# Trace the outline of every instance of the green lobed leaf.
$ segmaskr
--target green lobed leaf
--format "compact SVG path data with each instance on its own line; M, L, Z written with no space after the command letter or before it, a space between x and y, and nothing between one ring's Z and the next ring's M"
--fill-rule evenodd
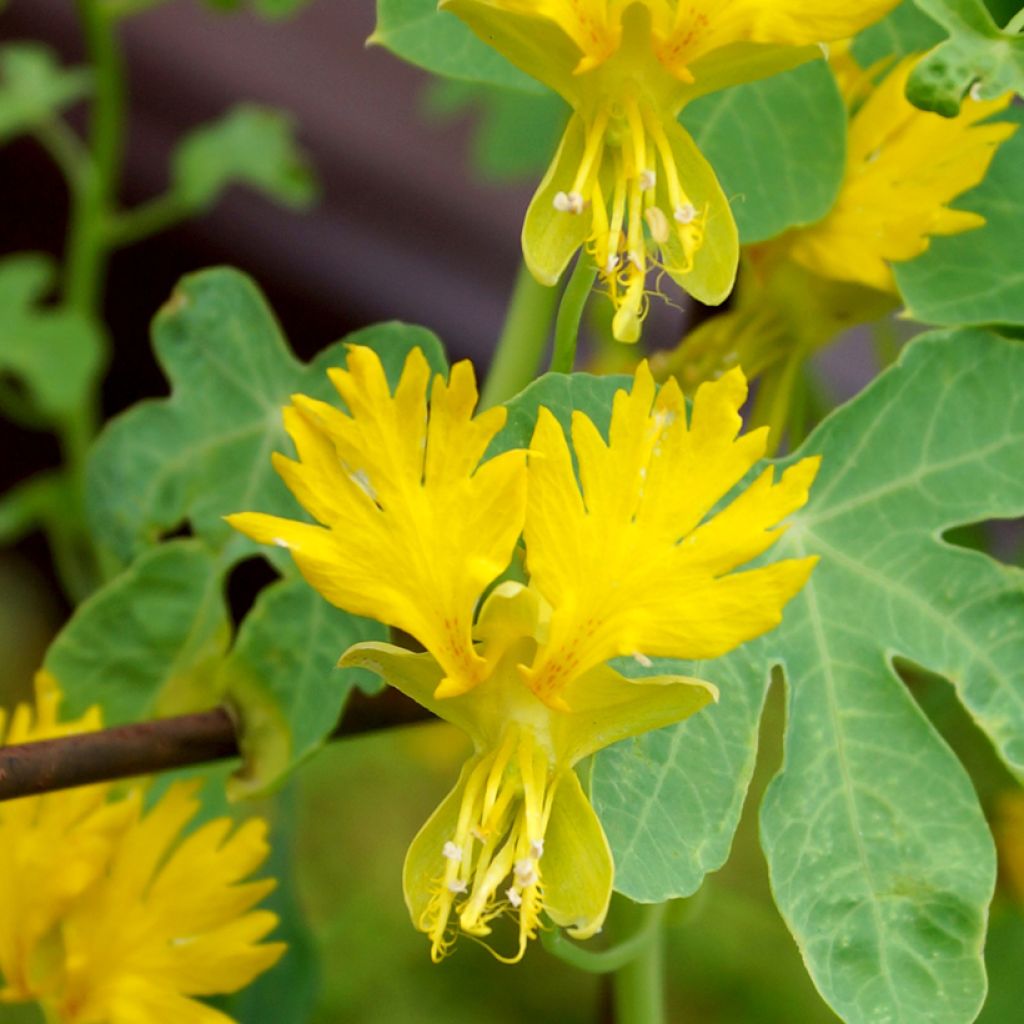
M83 68L62 69L53 50L35 42L7 44L0 49L0 144L24 132L29 132L51 120L63 109L80 99L89 91L91 79L90 72Z
M586 414L606 436L610 421L612 400L617 390L630 388L632 378L623 376L601 377L583 373L566 374L548 373L537 379L518 394L504 404L508 412L506 425L493 440L484 456L487 460L510 450L529 447L540 407L544 406L554 415L566 432L570 432L572 414L576 411Z
M713 714L698 714L674 727L648 733L602 751L595 758L591 774L591 797L612 847L616 866L615 889L638 901L658 902L691 895L701 887L706 874L723 866L728 856L753 772L758 748L758 731L770 674L753 653L743 650L712 663L688 663L655 658L650 669L642 669L629 658L616 663L620 671L633 678L670 671L716 682L723 695Z
M0 370L14 374L24 384L32 411L48 423L59 421L75 414L85 402L103 368L105 341L100 327L81 314L65 308L43 306L42 301L52 289L56 279L56 267L50 256L39 253L20 253L0 260Z
M985 216L986 226L957 235L932 239L928 251L911 262L892 264L896 280L910 318L935 325L988 324L1024 325L1024 269L1020 257L1024 223L1024 133L1020 127L1014 136L1001 145L983 183L958 199L954 206ZM1015 105L997 116L1024 126L1024 112Z
M621 744L597 756L592 773L593 798L617 858L616 888L636 899L652 901L692 893L705 872L723 864L751 773L765 681L773 665L784 669L789 695L785 764L766 795L760 820L774 894L821 994L845 1021L870 1023L971 1022L982 1004L986 986L981 954L995 871L993 843L968 776L893 670L893 657L905 658L949 680L966 708L1012 770L1024 774L1024 572L940 539L950 527L990 519L1012 519L1024 514L1024 347L988 332L964 330L921 337L859 397L832 415L790 460L820 452L824 461L808 507L796 514L769 558L822 556L810 582L788 607L780 628L724 658L684 669L721 687L721 703L679 726Z
M387 639L387 629L372 621L347 614L332 606L300 578L294 577L266 586L244 620L231 652L220 668L218 687L241 711L240 745L246 760L245 774L233 780L236 792L262 792L286 773L317 750L334 729L348 694L364 674L359 670L336 668L340 656L352 643Z
M73 717L96 703L102 707L105 725L115 725L212 706L217 702L216 669L229 641L230 626L223 595L222 569L209 549L196 540L175 540L144 554L130 567L80 605L49 648L43 666L57 678L66 698L66 713Z
M226 548L229 560L259 550L221 521L225 515L246 509L295 516L299 509L270 464L271 452L291 450L281 421L281 409L295 391L330 400L335 393L326 376L327 367L345 364L344 342L332 345L306 366L295 360L269 307L254 284L240 272L222 267L185 277L154 321L153 342L157 357L173 386L170 398L142 402L109 422L92 450L88 472L88 514L95 537L111 554L125 564L184 521L213 548ZM345 340L374 347L381 355L394 382L410 348L420 346L436 371L444 371L445 359L439 340L426 330L393 323L369 327Z
M227 187L236 183L243 183L286 205L304 209L315 201L318 189L312 167L296 141L294 123L289 115L279 110L247 104L234 108L217 121L194 130L180 142L172 157L172 194L188 208L198 210L210 207Z
M443 76L539 94L545 92L546 88L516 68L475 36L469 28L451 13L437 10L437 0L377 0L377 21L375 29L367 42L384 46L403 60Z
M813 223L826 215L836 200L845 170L846 136L846 110L826 61L818 60L770 78L744 84L702 98L685 107L681 119L715 170L730 201L743 244L761 242L795 226Z
M969 92L981 99L995 99L1010 90L1024 94L1024 38L1018 25L1015 31L1003 32L982 0L915 0L917 5L949 33L949 38L926 55L915 67L907 83L907 97L918 107L952 118L959 113L963 99Z
M888 16L860 33L853 42L852 54L861 66L868 67L879 61L889 60L930 49L943 39L943 30L911 0L904 0Z

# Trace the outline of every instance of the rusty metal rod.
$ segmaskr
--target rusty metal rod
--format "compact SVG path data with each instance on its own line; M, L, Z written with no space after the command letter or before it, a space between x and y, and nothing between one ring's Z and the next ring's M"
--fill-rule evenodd
M227 709L219 707L207 711L104 729L61 738L0 747L0 802L90 784L154 773L236 757L240 754L234 722ZM394 690L389 690L372 699L356 691L351 695L341 719L330 737L334 739L429 719L429 713Z

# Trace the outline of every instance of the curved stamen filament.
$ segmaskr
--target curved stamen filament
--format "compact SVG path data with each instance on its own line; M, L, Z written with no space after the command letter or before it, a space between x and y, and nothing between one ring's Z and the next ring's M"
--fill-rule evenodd
M455 833L437 853L446 863L435 884L430 901L418 924L431 938L433 960L441 960L453 942L457 924L464 933L480 938L490 935L492 920L506 913L518 919L519 942L510 962L518 960L538 930L544 903L540 863L557 780L548 753L536 741L532 733L512 723L497 750L480 760L467 780Z

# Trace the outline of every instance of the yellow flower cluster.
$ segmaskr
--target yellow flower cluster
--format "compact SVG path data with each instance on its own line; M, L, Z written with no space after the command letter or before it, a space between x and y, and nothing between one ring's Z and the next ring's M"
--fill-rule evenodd
M648 269L659 268L702 303L719 304L730 294L735 278L739 251L737 231L728 202L713 171L676 117L689 101L731 85L776 73L820 55L814 44L847 38L894 7L897 0L826 0L813 4L796 0L445 0L439 6L456 14L513 63L562 95L574 111L556 156L527 213L523 231L523 254L537 280L553 286L575 251L584 245L615 307L613 330L618 341L637 342L648 303Z
M346 369L330 371L346 410L298 395L284 415L299 461L276 455L274 464L294 494L322 526L254 512L231 516L232 524L255 539L287 548L306 579L331 602L410 632L427 651L419 654L380 642L355 645L340 663L367 668L470 735L476 747L455 788L415 838L406 860L403 885L412 920L430 939L434 959L442 957L459 931L484 940L499 917L511 917L518 934L510 959L521 957L543 914L581 939L600 930L610 898L614 870L607 839L572 767L581 759L618 740L685 719L718 697L709 683L668 672L659 675L651 658L713 658L777 625L784 605L807 580L815 559L790 560L734 571L766 552L780 534L779 523L806 501L818 460L805 458L775 481L770 467L713 514L765 452L765 430L739 435L746 382L738 370L701 389L690 413L674 380L657 389L645 363L615 399L607 438L583 412L571 418L572 448L555 414L541 406L529 448L486 456L507 418L503 407L473 417L478 392L468 362L433 380L421 350L412 350L393 395L376 353L353 345ZM629 679L612 660L623 655L651 670L645 678Z
M263 821L252 819L232 833L230 819L217 819L180 838L199 809L195 784L176 784L144 811L144 792L138 785L115 797L112 785L102 784L0 804L0 1003L39 1001L51 1021L61 1024L229 1024L230 1018L191 997L236 992L276 962L285 950L283 944L260 941L277 925L274 913L252 909L274 886L273 880L243 881L263 862L268 852ZM36 710L20 704L8 725L0 715L0 742L23 743L93 730L101 725L97 708L75 722L59 722L59 690L51 675L38 674Z

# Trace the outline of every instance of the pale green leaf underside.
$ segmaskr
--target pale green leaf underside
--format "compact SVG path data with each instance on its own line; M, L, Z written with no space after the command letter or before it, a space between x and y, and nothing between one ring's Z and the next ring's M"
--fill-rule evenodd
M386 639L386 630L379 624L347 614L331 606L301 578L293 577L265 587L240 627L234 646L219 670L218 688L241 709L241 746L247 757L244 786L247 791L261 791L318 749L334 728L350 689L366 675L359 670L335 668L339 657L351 645L361 641Z
M269 307L254 284L242 273L227 268L204 271L185 278L154 321L153 341L157 356L172 385L171 398L142 402L108 424L93 451L89 469L89 516L95 535L125 563L183 521L215 548L230 544L232 557L258 550L221 520L228 513L253 510L295 516L300 510L270 465L271 452L292 450L282 427L281 409L295 392L338 400L325 372L328 367L344 365L345 351L342 342L325 349L310 365L301 365L292 354ZM411 346L422 347L435 370L444 370L444 356L437 338L425 329L385 323L351 335L346 341L370 345L379 351L394 381Z
M65 696L65 711L68 716L80 714L94 703L101 706L105 725L132 723L154 716L190 711L217 703L212 682L216 667L227 646L231 630L222 590L222 571L208 548L194 540L175 540L146 553L128 569L80 605L47 652L43 666L55 675Z
M617 888L643 901L692 893L704 872L724 863L752 767L758 713L769 668L783 666L790 690L785 766L767 793L761 828L775 895L822 994L845 1020L861 1022L970 1022L984 998L985 984L981 956L986 910L994 882L993 844L968 777L889 667L893 656L900 655L948 678L977 722L1012 769L1024 770L1024 573L941 541L950 526L990 518L1015 518L1024 511L1024 347L987 333L964 331L922 338L857 399L834 414L808 441L801 454L822 453L824 464L810 501L770 557L820 554L823 560L774 633L725 658L690 669L720 686L721 702L681 726L614 748L598 757L593 774L594 796L617 858Z

